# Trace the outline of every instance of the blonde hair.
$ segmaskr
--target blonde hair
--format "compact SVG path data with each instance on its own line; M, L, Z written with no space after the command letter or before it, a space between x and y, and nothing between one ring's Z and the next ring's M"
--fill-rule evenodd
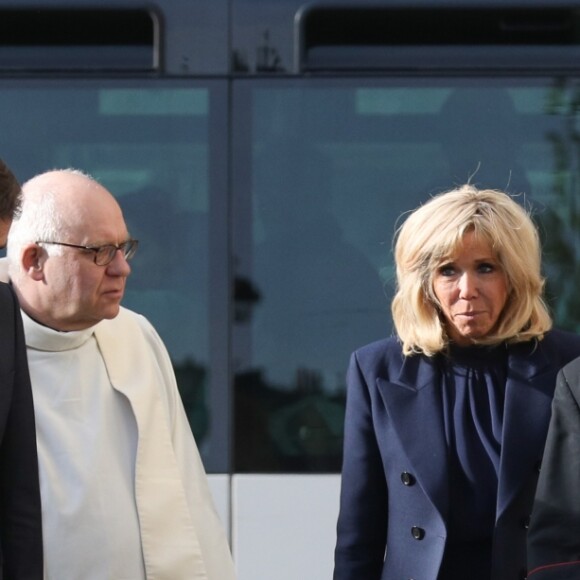
M552 325L552 320L542 297L545 281L541 274L541 253L538 232L527 211L504 192L492 190L480 190L468 184L459 188L438 195L412 212L395 234L395 258L397 281L397 290L392 303L392 313L394 324L406 355L420 352L431 356L446 349L449 341L438 302L433 290L433 278L437 268L457 251L465 234L473 231L477 237L488 242L506 277L508 288L508 300L492 333L473 342L480 344L492 345L504 342L513 343L542 338Z

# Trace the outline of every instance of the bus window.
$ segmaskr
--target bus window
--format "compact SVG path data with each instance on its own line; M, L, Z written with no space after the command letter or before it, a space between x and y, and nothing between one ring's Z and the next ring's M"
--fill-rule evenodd
M508 191L533 212L543 232L549 295L558 325L580 331L580 302L577 297L578 251L576 171L578 159L575 137L577 83L550 78L519 79L463 78L352 79L239 82L236 100L247 105L239 129L245 153L234 165L237 226L235 240L236 276L253 289L247 316L237 321L235 332L236 469L240 471L288 471L319 472L340 470L345 370L351 350L392 333L389 305L395 286L391 249L393 232L405 213L436 193L467 182Z
M3 83L0 92L0 108L11 113L3 117L0 140L5 159L22 181L49 168L79 168L95 177L119 199L131 235L140 240L139 250L134 258L123 304L147 317L153 324L168 348L176 374L179 388L195 437L208 465L212 465L211 397L218 397L219 387L211 389L209 310L210 187L224 191L214 179L210 159L218 157L210 153L211 143L220 141L212 132L212 114L218 106L213 86L180 83L130 82L125 81L45 82ZM216 110L218 119L225 114Z

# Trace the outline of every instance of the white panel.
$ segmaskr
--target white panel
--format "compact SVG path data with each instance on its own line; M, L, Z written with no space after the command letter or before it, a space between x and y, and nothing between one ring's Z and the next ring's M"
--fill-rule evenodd
M232 517L232 533L233 551L239 580L324 580L332 578L336 520L338 515L340 475L234 475L232 479L233 510Z
M208 479L209 485L214 501L216 508L231 544L230 523L230 512L229 499L230 495L229 480L230 476L225 474L208 474Z

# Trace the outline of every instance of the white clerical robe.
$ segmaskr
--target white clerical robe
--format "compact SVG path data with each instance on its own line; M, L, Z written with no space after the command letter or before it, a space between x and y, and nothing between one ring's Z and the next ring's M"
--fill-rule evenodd
M122 308L116 319L104 321L85 331L59 332L40 325L23 314L35 406L43 514L46 579L51 580L228 580L235 578L234 568L226 538L212 501L204 469L181 402L169 356L157 333L144 317Z

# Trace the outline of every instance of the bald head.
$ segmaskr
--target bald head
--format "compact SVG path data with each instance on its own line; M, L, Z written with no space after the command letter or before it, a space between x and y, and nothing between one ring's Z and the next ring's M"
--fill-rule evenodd
M107 215L94 215L98 210L103 208L107 211L120 215L121 211L117 202L110 192L90 176L78 170L67 169L50 171L36 176L23 184L23 201L30 208L34 206L42 207L46 201L52 214L51 218L58 222L58 228L60 232L76 227L82 227L90 223L97 223L101 219L107 219Z
M89 175L75 169L50 170L38 175L23 184L21 210L15 217L8 239L8 255L12 269L11 274L14 278L17 274L13 267L18 266L18 256L25 245L41 240L48 241L67 241L81 245L99 242L88 238L99 234L99 230L115 220L125 226L121 210L117 202L111 193ZM47 248L48 255L57 255L62 253L62 247L55 245Z
M125 249L115 252L115 248L124 248L129 236L120 206L109 191L88 175L77 170L66 169L50 171L39 175L23 184L22 211L15 219L9 233L7 249L10 275L24 311L40 322L58 330L76 330L90 326L105 318L116 317L130 269L125 257ZM94 248L112 246L111 261L100 265Z

